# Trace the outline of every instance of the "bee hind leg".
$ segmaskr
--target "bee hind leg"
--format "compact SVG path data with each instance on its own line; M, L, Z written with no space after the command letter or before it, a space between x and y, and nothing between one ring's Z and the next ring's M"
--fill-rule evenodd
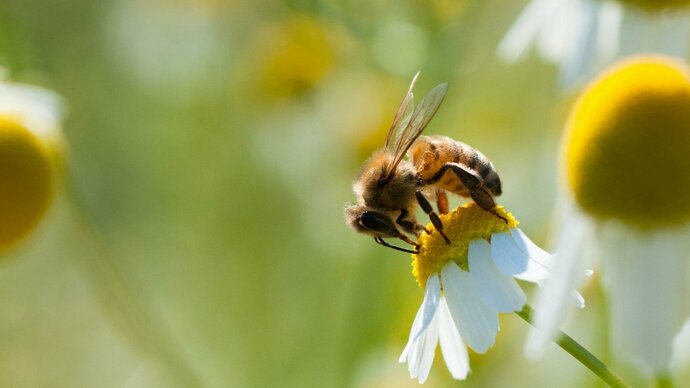
M508 219L499 214L496 210L497 209L492 209L488 211L498 218L502 220L507 224L508 224Z
M444 164L428 183L433 183L439 180L448 169L454 172L462 182L463 184L470 192L471 197L476 204L484 210L503 220L504 222L508 223L507 219L499 214L495 209L496 205L494 198L483 186L482 181L478 174L470 169L458 163L449 163Z
M439 189L437 191L436 189L437 205L437 209L438 207L439 214L448 214L449 212L449 206L448 197L445 190Z
M450 246L450 241L443 231L443 225L438 215L434 211L431 205L420 190L416 190L415 194L418 202L422 208L424 212L428 215L432 223L436 229L441 235L446 243Z
M482 187L471 191L471 197L481 208L497 217L502 220L507 224L508 220L497 212L495 202L492 196Z

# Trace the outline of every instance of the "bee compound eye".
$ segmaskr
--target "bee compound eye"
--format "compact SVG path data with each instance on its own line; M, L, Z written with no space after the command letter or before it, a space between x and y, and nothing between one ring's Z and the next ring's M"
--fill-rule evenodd
M397 231L393 226L388 218L383 215L379 213L373 212L364 212L360 217L360 224L367 229L378 233L382 235L389 236L395 236L398 234Z

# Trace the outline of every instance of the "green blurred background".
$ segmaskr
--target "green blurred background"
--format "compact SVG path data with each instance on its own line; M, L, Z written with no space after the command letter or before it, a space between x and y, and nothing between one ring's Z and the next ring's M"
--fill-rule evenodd
M65 187L38 231L0 262L0 375L1 387L382 387L417 386L398 359L422 295L410 273L410 256L380 247L343 224L343 205L354 199L350 186L363 160L382 144L390 121L415 70L423 70L416 89L418 97L438 83L449 81L447 98L428 130L463 140L488 154L503 177L505 194L500 198L535 241L547 246L557 190L557 149L562 126L573 98L558 90L556 69L533 57L516 65L501 64L493 55L496 45L526 2L499 0L334 1L110 0L0 0L0 63L14 80L49 87L65 97L69 112L63 126L71 148ZM472 374L466 382L453 382L438 354L427 386L600 386L592 374L557 348L550 348L545 358L530 363L521 353L528 326L515 316L503 316L496 346L486 355L471 355ZM645 381L631 367L618 364L608 355L605 298L594 279L585 291L589 307L574 314L565 329L635 383Z

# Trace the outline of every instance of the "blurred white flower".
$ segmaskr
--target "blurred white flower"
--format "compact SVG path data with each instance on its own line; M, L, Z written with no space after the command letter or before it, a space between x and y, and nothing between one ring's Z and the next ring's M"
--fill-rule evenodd
M47 137L53 140L62 136L60 121L65 114L65 104L61 97L52 91L36 86L2 81L0 76L0 116L12 117L37 135L43 137Z
M591 76L617 59L633 54L648 52L655 52L686 59L688 52L688 39L690 35L690 8L684 7L690 2L681 0L640 1L586 0L532 0L511 27L498 47L498 56L509 62L514 62L525 56L529 48L534 45L538 54L546 60L556 63L560 68L561 81L568 87Z
M60 125L63 109L60 97L48 90L28 85L0 81L0 253L7 251L33 231L46 213L53 199L57 182L61 172L65 149L65 145Z
M600 77L583 93L571 113L563 146L566 181L566 209L556 250L554 274L540 291L536 307L535 329L531 332L527 345L528 354L539 354L553 337L566 314L568 291L581 282L583 270L596 254L602 258L602 274L610 299L613 346L618 356L662 375L669 369L674 339L690 314L690 253L690 95L690 74L684 64L663 57L643 56L622 63Z

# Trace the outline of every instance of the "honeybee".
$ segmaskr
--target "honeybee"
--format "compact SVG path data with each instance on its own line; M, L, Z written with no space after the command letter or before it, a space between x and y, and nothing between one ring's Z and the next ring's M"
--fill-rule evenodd
M413 89L419 75L417 71L402 102L395 115L382 149L374 153L364 164L353 188L358 202L345 208L345 221L357 232L373 235L377 243L394 249L410 253L416 253L417 244L407 236L412 235L418 237L421 232L430 233L425 227L417 222L416 213L418 204L428 216L435 228L449 245L449 240L443 232L443 225L426 196L435 191L440 214L449 212L446 190L463 197L469 197L483 209L508 222L496 212L494 197L501 194L501 181L492 163L485 155L466 144L444 136L419 137L439 108L447 92L447 82L436 86L414 107ZM383 238L398 238L416 249L408 249L389 244ZM409 160L404 159L409 150Z

